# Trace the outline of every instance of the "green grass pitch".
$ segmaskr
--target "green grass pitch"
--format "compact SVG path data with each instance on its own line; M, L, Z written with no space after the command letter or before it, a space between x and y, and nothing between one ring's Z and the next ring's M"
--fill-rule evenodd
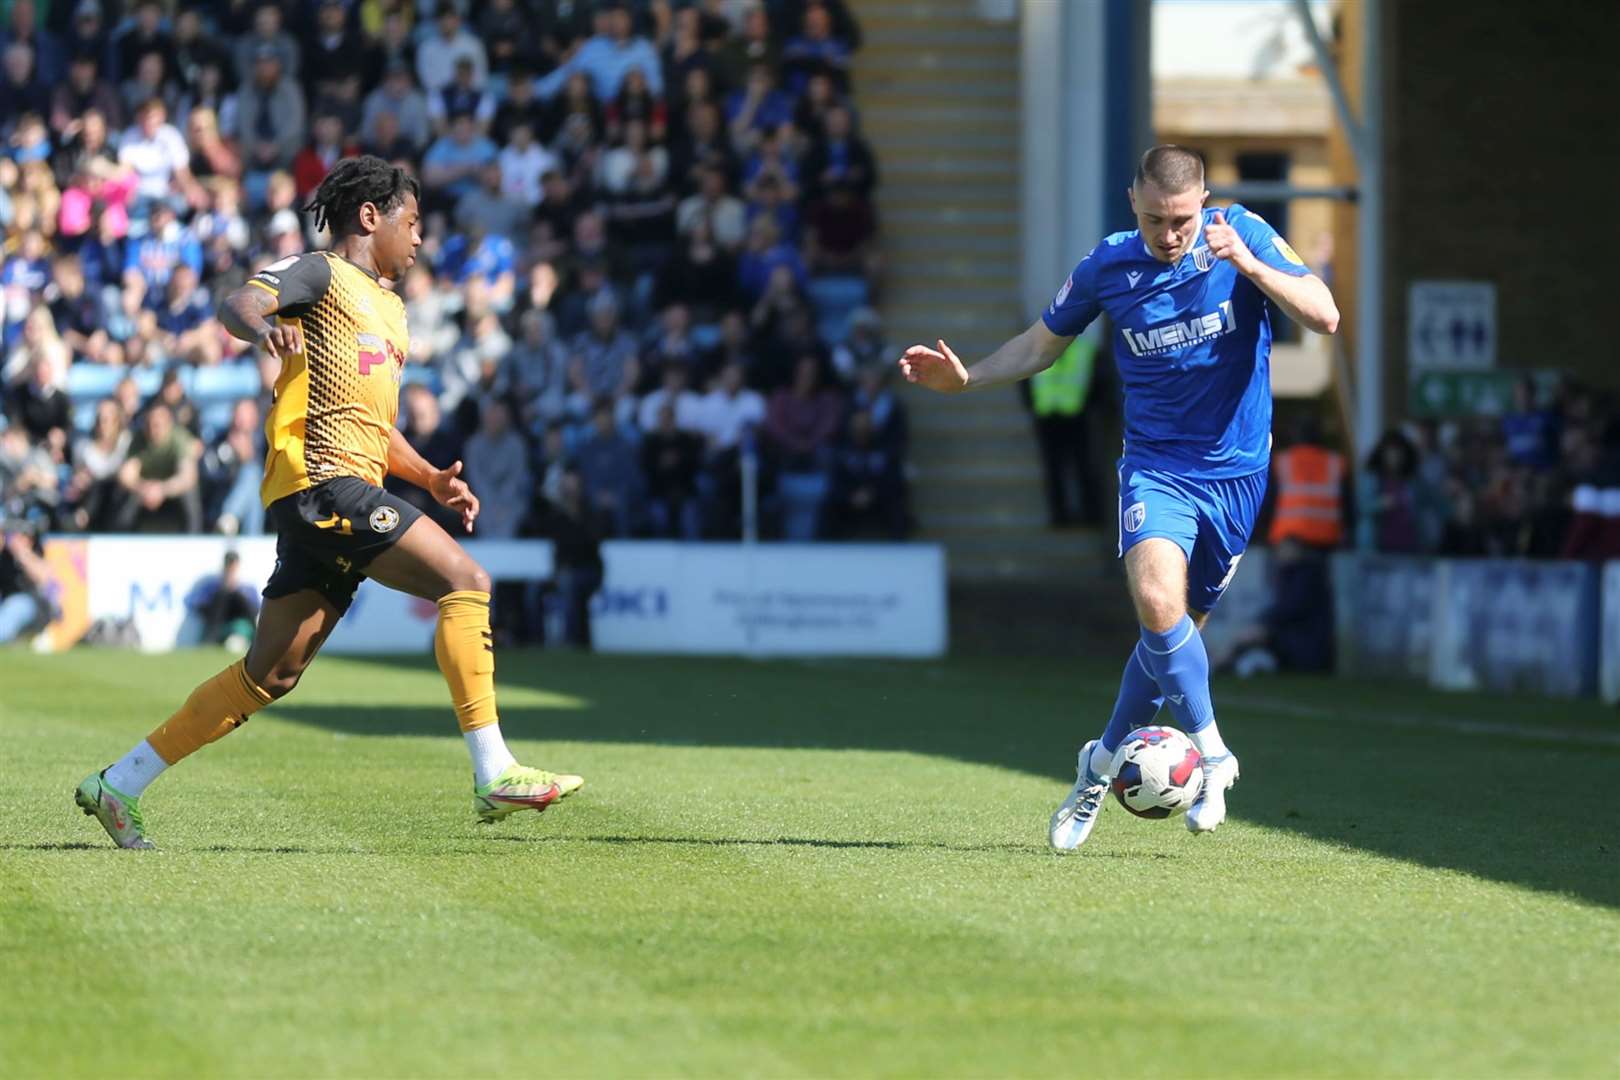
M1222 728L1244 762L1228 825L1204 838L1109 807L1083 855L1061 859L1045 850L1045 821L1071 781L1074 748L1103 723L1116 686L1113 662L759 663L503 653L500 668L504 728L523 762L586 774L585 793L556 809L487 828L473 822L465 752L432 660L320 659L296 694L161 779L142 807L161 852L119 853L69 799L82 774L113 759L228 658L216 651L157 656L85 651L54 657L0 651L0 1076L1093 1076L1612 1076L1620 1072L1620 716L1597 705L1436 695L1415 689L1293 679L1216 685Z

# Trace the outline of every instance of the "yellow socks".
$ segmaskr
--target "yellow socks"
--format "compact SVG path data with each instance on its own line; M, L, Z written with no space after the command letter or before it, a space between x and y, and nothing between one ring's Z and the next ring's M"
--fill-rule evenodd
M468 590L448 593L438 601L439 617L435 633L434 649L439 668L446 679L461 730L468 732L498 723L494 684L494 657L489 615L489 593Z
M180 709L148 736L147 742L167 764L173 765L203 746L231 732L255 712L271 702L272 698L247 675L244 662L240 660L195 689Z

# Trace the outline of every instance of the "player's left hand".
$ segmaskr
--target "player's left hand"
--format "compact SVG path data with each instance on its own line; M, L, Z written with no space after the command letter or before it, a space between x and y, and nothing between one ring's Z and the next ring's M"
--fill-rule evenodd
M469 485L459 477L463 467L461 460L457 460L449 467L435 472L429 482L429 491L438 503L446 507L460 512L465 530L471 533L480 508L479 500L471 491Z
M1218 258L1230 261L1238 272L1247 275L1258 266L1258 261L1234 228L1227 223L1222 212L1217 211L1212 222L1204 228L1204 238L1212 253Z

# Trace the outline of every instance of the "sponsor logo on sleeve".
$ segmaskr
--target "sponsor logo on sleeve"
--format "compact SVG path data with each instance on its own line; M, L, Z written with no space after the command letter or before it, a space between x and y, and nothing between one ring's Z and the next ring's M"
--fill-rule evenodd
M1305 262L1296 252L1287 241L1280 236L1275 236L1272 242L1275 249L1286 261L1298 266L1306 266Z

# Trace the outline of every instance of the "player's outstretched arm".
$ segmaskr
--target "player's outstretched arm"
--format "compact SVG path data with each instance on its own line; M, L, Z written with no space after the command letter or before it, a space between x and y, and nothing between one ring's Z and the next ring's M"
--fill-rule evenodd
M390 474L401 478L426 490L441 504L452 510L460 512L465 530L470 534L480 509L480 503L466 482L460 478L463 463L458 460L446 469L436 469L419 454L396 427L390 433L388 468Z
M908 348L899 361L900 369L907 381L944 393L953 393L1013 382L1029 377L1051 366L1073 338L1054 335L1039 318L1026 331L1006 342L990 356L968 368L941 338L936 347L914 345Z

